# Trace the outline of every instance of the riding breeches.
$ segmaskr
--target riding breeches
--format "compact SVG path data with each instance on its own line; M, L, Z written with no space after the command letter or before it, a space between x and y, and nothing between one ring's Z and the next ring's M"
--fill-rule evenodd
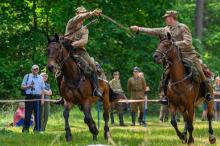
M86 50L82 49L77 49L76 51L76 55L78 55L82 57L89 65L93 70L94 72L96 69L95 61L89 56L89 55Z

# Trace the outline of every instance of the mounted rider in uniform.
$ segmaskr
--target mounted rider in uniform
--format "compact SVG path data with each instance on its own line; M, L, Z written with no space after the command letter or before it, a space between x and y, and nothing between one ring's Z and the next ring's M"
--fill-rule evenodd
M102 97L102 93L99 91L98 86L98 79L96 71L96 66L94 60L92 60L87 51L85 47L88 42L88 39L89 31L87 27L83 26L83 22L87 19L93 16L98 16L101 14L101 10L97 9L93 10L95 11L88 12L85 8L81 6L76 9L76 16L70 19L67 24L64 39L69 40L63 42L64 47L70 49L71 55L77 55L79 56L87 63L91 70L91 82L94 90L93 92L93 96Z
M212 96L213 91L212 88L204 74L201 64L199 60L200 55L198 54L192 44L192 36L190 31L188 27L184 24L177 21L177 12L172 10L170 11L166 11L165 15L163 17L167 26L160 28L147 28L135 26L131 26L130 29L136 32L141 32L145 33L149 35L153 35L162 38L166 37L168 31L171 35L175 45L180 48L182 56L182 58L186 58L192 61L196 67L200 75L201 81L201 85L205 86L206 90L207 90L204 96L207 101L211 101L209 100L213 99ZM168 75L170 70L166 70L163 76L161 87L160 96L161 103L168 104L168 98L166 97L166 93L165 93L167 85L169 79Z

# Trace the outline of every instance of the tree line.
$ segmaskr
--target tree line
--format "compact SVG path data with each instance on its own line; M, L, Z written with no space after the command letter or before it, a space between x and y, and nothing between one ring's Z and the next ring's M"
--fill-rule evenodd
M220 41L219 39L220 35L220 13L219 15L220 5L218 0L209 0L205 1L193 0L184 0L180 1L176 0L147 0L126 1L110 0L43 0L4 0L0 2L1 23L0 26L0 89L1 99L20 98L20 93L19 88L24 75L30 71L32 64L38 64L42 70L46 71L47 59L47 35L53 35L55 32L61 35L64 35L66 24L69 19L75 15L75 8L82 5L89 10L100 8L105 15L109 16L127 27L133 25L137 25L147 27L159 27L164 26L164 21L162 17L166 10L173 9L179 11L179 21L188 25L192 31L194 38L194 45L201 54L204 61L216 75L220 69L218 65L218 61ZM152 98L157 95L159 82L162 71L162 65L157 65L153 62L152 55L158 42L158 38L147 36L143 34L137 34L133 37L112 23L101 17L98 17L99 22L93 25L89 28L90 32L87 48L90 55L101 64L108 78L112 79L112 72L116 70L120 71L122 86L126 92L128 78L132 75L132 68L137 65L145 74L145 78L151 89ZM52 85L53 90L58 91L54 77L50 74L49 80ZM92 20L88 20L86 23Z

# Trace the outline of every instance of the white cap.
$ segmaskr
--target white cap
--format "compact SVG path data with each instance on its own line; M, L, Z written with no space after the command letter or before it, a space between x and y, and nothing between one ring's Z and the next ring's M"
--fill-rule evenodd
M48 75L44 72L43 72L39 75L48 77Z
M35 65L32 66L32 70L37 69L39 69L39 66L35 64Z

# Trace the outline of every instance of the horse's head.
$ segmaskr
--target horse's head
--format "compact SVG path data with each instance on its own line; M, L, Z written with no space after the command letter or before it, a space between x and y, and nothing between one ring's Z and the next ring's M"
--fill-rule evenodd
M62 46L60 42L59 41L59 37L56 33L55 36L51 38L48 38L48 69L53 72L56 73L58 69L59 66L58 65L61 59L60 56L61 58L62 50Z
M175 46L174 48L173 41L171 38L171 34L169 33L167 33L167 35L166 39L160 41L160 43L159 43L155 52L153 55L153 58L156 63L166 63L171 60L170 59L170 58L174 52L173 53Z

